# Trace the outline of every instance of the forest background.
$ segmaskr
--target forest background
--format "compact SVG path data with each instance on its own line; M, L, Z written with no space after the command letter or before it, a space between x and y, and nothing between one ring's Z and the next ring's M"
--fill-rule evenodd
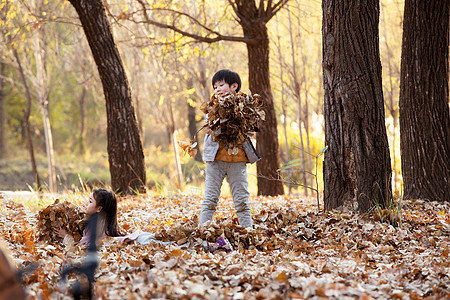
M105 102L101 83L86 38L73 7L66 1L2 1L1 7L0 102L0 190L37 189L31 165L24 119L27 113L27 103L30 98L29 125L37 163L37 171L48 188L48 165L45 127L50 124L58 191L77 189L87 185L108 184L110 180L107 149ZM210 79L217 70L227 68L237 71L243 80L243 92L247 91L249 85L246 48L244 43L221 41L209 44L196 42L170 30L134 22L132 13L138 9L136 1L103 1L130 84L145 157L147 186L157 191L170 191L181 190L197 193L202 191L204 163L178 152L176 140L189 140L204 121L198 107L202 101L208 99L212 92ZM322 189L322 166L319 158L316 171L315 157L324 146L323 88L322 79L322 12L321 1L291 1L268 23L270 43L270 78L277 117L283 177L288 191L295 193L311 193L298 185L315 186L313 173L319 177L319 190ZM393 175L393 190L399 193L402 185L400 162L398 107L402 34L402 17L404 2L383 0L380 4L380 55L383 68L383 90L385 102L387 132L390 146ZM186 12L226 35L240 34L227 1L193 1L151 1L153 17L169 23L173 15L170 10ZM250 191L256 194L256 168L252 166L249 171ZM177 22L194 29L199 25L181 17ZM48 93L48 103L39 103L43 93ZM198 140L202 145L203 133L199 133ZM43 81L49 89L42 90ZM24 87L24 77L29 91Z

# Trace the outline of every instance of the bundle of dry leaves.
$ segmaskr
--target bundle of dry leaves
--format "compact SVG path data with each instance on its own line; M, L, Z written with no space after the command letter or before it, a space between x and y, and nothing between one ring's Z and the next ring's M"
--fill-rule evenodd
M248 95L242 92L237 93L233 92L229 93L224 96L212 95L210 99L202 103L200 110L207 115L206 123L200 130L205 128L205 131L212 136L213 141L219 142L227 148L230 155L236 155L244 142L248 140L254 132L259 131L259 122L265 120L264 102L258 94L253 94L249 91ZM192 157L196 155L197 151L196 149L197 143L194 139L189 142L181 141L177 142L181 148Z
M225 145L229 150L230 154L237 154L238 149L249 137L249 133L258 131L258 125L261 120L265 120L264 102L258 94L253 94L249 91L248 95L242 92L232 92L224 96L212 95L209 101L202 103L200 110L207 115L206 127L209 129L207 133L211 134L213 140Z
M37 226L39 239L47 242L61 240L53 232L53 228L62 228L73 237L77 243L82 237L82 223L86 214L77 206L67 201L61 202L57 198L54 203L42 210L38 214L38 221Z

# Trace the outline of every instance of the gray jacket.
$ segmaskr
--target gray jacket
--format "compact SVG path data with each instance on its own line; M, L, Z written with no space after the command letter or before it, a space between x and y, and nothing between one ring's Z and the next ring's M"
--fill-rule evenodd
M206 134L205 136L203 150L203 161L207 162L211 162L214 161L219 148L219 143L212 140L212 138L210 134ZM253 163L258 161L261 159L253 145L251 141L248 139L243 145L244 150L250 163Z

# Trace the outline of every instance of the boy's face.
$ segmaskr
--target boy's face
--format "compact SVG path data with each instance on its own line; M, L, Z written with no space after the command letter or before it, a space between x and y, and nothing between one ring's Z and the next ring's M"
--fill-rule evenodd
M231 92L232 91L236 91L238 84L236 83L231 84L231 86L223 80L222 80L215 82L214 85L213 84L214 90L216 96L223 96L226 94Z

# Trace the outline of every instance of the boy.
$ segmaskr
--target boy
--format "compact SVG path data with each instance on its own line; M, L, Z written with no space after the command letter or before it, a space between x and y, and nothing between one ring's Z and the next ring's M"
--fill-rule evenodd
M212 220L218 203L221 187L224 179L226 176L230 187L234 205L239 222L242 227L252 228L252 218L249 203L249 196L246 165L248 163L253 163L260 159L250 141L244 142L236 155L230 154L226 146L218 142L213 141L210 134L206 134L204 142L203 155L203 159L206 163L205 180L205 194L201 210L199 224L200 225L207 221ZM220 70L212 77L212 83L214 90L216 96L224 96L232 91L239 92L241 85L241 80L239 75L235 72L228 70Z

